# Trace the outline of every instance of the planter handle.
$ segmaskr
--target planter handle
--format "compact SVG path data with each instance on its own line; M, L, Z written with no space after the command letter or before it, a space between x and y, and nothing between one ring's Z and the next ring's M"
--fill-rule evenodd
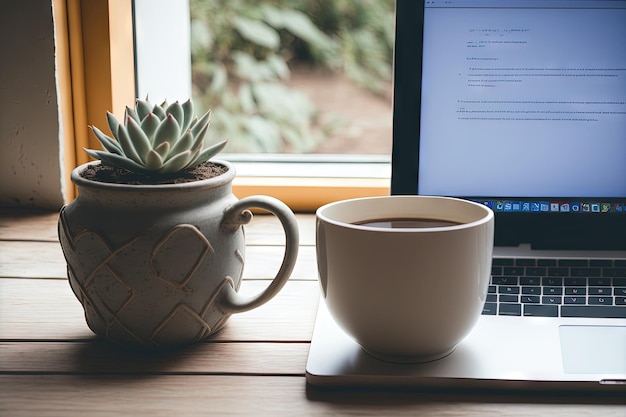
M232 232L238 229L241 225L249 222L252 216L248 209L253 208L259 208L269 211L279 219L285 232L285 251L282 264L276 276L265 290L252 298L247 298L237 293L231 285L225 285L222 290L220 306L228 313L235 313L247 311L257 307L265 303L275 296L287 282L294 268L297 257L299 245L299 232L295 216L289 207L279 200L268 196L249 196L238 201L225 209L224 216L221 225L222 230Z

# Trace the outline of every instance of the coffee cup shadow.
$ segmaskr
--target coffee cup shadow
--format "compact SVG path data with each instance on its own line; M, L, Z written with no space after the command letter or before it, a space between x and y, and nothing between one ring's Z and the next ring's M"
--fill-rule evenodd
M421 374L428 375L439 374L435 370L449 367L453 369L458 365L462 364L465 366L474 362L472 359L475 355L469 350L464 348L462 342L450 351L444 353L434 358L423 358L418 362L395 362L375 357L369 353L362 347L355 342L350 351L346 350L343 354L347 359L338 370L340 374L352 375L357 374L367 374L382 377L386 375L392 376L396 378L404 376L413 378Z

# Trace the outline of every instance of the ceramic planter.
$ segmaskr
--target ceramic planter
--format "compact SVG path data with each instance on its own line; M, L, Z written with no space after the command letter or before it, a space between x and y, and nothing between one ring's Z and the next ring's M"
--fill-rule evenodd
M71 178L78 188L80 196L61 210L59 221L59 237L67 263L69 282L74 293L83 306L87 323L94 333L103 338L119 344L155 348L165 348L190 344L206 338L222 328L230 314L249 310L266 302L279 292L293 270L298 250L298 231L295 216L285 204L271 197L255 196L238 200L232 193L232 181L235 176L235 168L226 161L213 161L229 168L227 172L215 178L175 185L133 185L109 184L87 180L79 175L87 164L75 168ZM265 208L279 218L286 235L285 253L281 269L265 291L253 298L244 300L238 293L245 261L244 225L253 217L248 209L254 207Z

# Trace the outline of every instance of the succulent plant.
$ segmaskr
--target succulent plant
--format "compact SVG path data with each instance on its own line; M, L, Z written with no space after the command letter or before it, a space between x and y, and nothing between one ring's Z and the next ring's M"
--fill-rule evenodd
M181 105L178 101L171 104L164 102L159 105L152 105L147 98L145 100L137 99L134 108L126 107L124 123L120 122L112 113L107 112L107 120L109 128L115 139L108 136L95 126L90 126L104 150L84 149L89 155L106 163L135 172L150 175L172 174L195 166L210 159L224 148L226 141L204 148L204 139L210 123L210 110L201 117L194 117L194 108L190 99Z

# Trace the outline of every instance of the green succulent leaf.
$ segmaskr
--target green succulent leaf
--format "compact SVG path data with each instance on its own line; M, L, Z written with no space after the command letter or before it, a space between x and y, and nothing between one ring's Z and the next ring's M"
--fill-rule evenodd
M141 128L149 139L151 146L154 141L154 137L156 130L162 121L154 113L150 113L141 121Z
M160 145L165 142L169 142L172 147L178 140L180 136L180 127L178 123L174 117L170 114L164 119L156 130L154 140L153 147L156 148Z
M142 166L123 156L118 155L99 151L86 152L96 158L115 166L126 169L130 171L142 173L147 173L146 169Z
M192 134L190 130L187 131L180 139L172 148L169 154L169 158L172 158L178 154L188 150L191 150L194 143L194 139Z
M161 169L163 165L163 160L159 154L154 150L151 150L148 154L146 160L146 167L148 170L155 171Z
M152 105L146 96L145 100L137 99L134 108L126 107L124 124L111 113L107 111L107 123L112 132L112 138L93 126L89 126L102 146L102 150L84 149L87 154L108 164L146 175L170 174L189 168L206 161L222 150L226 144L226 140L204 149L204 142L210 123L211 112L207 111L199 118L194 115L194 106L190 99L181 104L177 101L171 104L165 101L159 105Z
M181 123L181 131L185 132L190 127L192 122L194 118L194 107L192 102L191 99L189 99L183 103L182 107L184 114L184 123Z
M117 132L119 124L120 124L118 120L111 112L107 111L106 115L109 128L111 132L116 138L117 140Z
M114 154L123 155L123 151L119 143L108 136L101 131L95 126L90 126L94 134L101 144L104 149L111 153L116 153Z
M193 120L191 122L190 126L188 127L188 131L189 130L194 126L196 125L198 121L198 117L196 116L194 116Z
M138 115L135 109L131 108L127 106L125 112L126 120L128 117L132 117L137 123L140 123L141 120Z
M153 108L152 113L154 114L161 120L165 119L167 115L164 109L158 105L155 105Z
M87 154L93 158L98 160L102 159L101 155L100 154L105 152L98 151L90 149L84 148L83 149Z
M138 116L139 120L143 120L147 115L151 113L152 107L151 103L149 101L145 100L137 99L136 102L136 112Z
M211 146L201 151L195 163L202 163L208 160L217 154L226 146L227 142L226 140Z
M209 123L206 123L203 128L196 134L192 131L192 134L195 138L193 145L192 144L191 149L195 149L198 147L203 147L204 143L204 140L209 127Z
M210 121L210 117L211 111L209 110L198 120L193 123L190 128L191 128L192 134L196 137L199 135L200 131L204 130L206 125L208 125Z
M132 160L138 164L143 164L142 158L139 155L125 127L121 123L118 127L118 135L120 142L124 155ZM128 116L127 123L130 118L132 117Z
M199 164L198 159L199 156L201 151L202 151L202 147L198 147L194 152L193 150L193 154L191 159L187 166L187 168L195 167L195 166Z
M187 151L177 154L166 162L162 167L161 172L166 173L171 173L179 171L185 168L190 161L193 155L191 151L187 149Z
M184 111L182 105L177 101L167 107L166 112L166 114L170 114L175 118L179 125L179 126L183 126L185 121Z
M128 118L127 123L126 129L134 148L141 159L141 161L145 163L146 156L152 148L152 145L150 140L146 133L142 130L142 126L136 123L133 118Z
M169 142L163 142L158 146L154 149L165 162L166 157L169 155L171 146Z

